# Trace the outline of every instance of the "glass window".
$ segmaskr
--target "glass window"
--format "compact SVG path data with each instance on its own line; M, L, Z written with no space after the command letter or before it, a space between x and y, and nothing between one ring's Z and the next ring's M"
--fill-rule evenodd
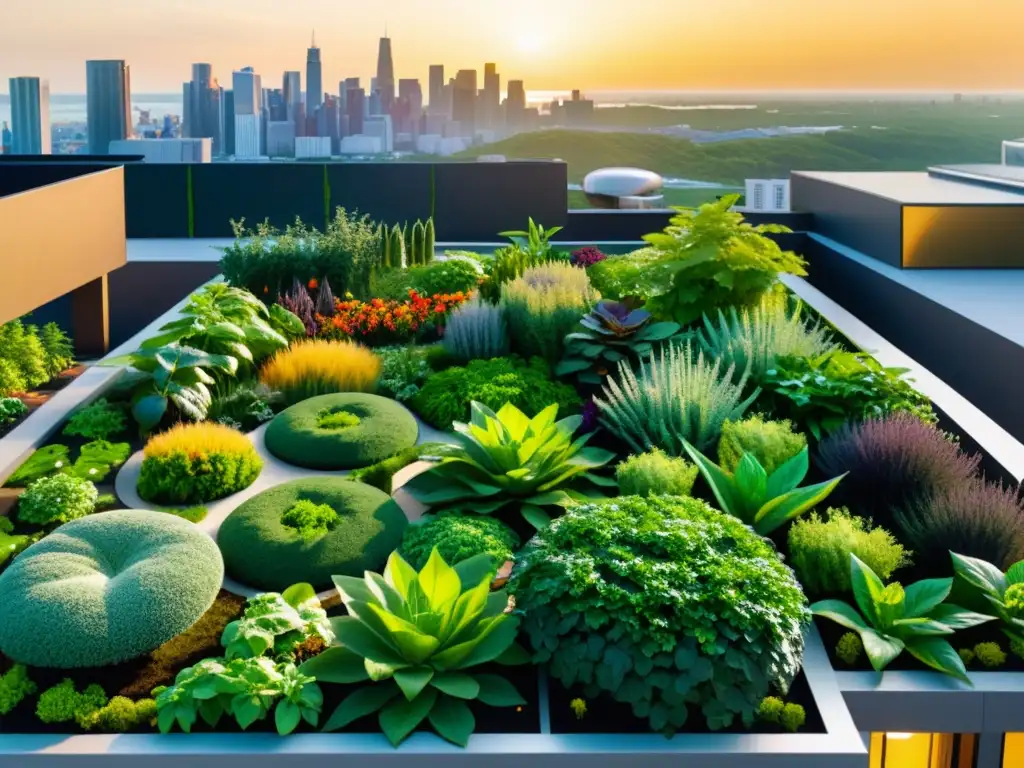
M1024 733L1007 733L1004 738L1003 759L1003 768L1018 768L1024 764Z
M974 768L976 735L970 734L885 733L876 733L871 735L870 748L870 768Z
M1016 144L1006 143L1004 146L1004 164L1014 166L1024 166L1024 144Z

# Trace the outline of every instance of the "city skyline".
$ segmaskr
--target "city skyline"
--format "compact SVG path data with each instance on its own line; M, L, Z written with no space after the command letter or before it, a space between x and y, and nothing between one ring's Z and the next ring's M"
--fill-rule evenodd
M917 3L894 3L881 0L839 0L811 5L795 0L766 3L747 0L682 9L670 0L636 0L624 17L621 4L610 0L564 0L559 3L523 0L510 7L495 0L437 0L428 10L410 0L400 0L353 14L323 0L291 0L288 15L272 0L225 1L214 6L194 0L159 6L112 0L100 20L82 4L63 0L42 0L18 8L18 24L0 28L0 89L9 77L36 76L48 79L53 93L85 92L84 59L120 58L131 62L137 92L166 93L180 90L181 68L194 61L209 62L215 71L230 72L247 63L264 72L299 70L314 27L323 59L323 83L373 74L379 39L386 26L396 43L394 77L428 81L428 66L442 61L453 71L501 60L504 69L541 91L578 87L587 90L846 90L984 90L1021 88L1024 52L1015 39L1024 22L1024 5L1016 0L978 0L966 19L961 2L934 0L923 14Z

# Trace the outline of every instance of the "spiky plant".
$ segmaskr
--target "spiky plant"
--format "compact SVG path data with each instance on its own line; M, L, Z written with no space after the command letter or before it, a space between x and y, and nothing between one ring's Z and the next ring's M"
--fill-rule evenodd
M603 397L593 398L601 413L600 422L612 433L626 442L634 452L641 453L656 447L673 456L684 455L686 441L703 451L708 449L719 438L725 420L739 420L761 392L759 388L743 400L743 391L749 377L747 370L735 378L733 365L723 370L721 361L711 361L699 352L696 357L688 344L669 344L640 364L639 373L635 373L627 361L618 362L618 376L609 378L603 388Z
M424 227L424 236L423 263L428 264L434 259L436 240L434 220L431 216L427 221Z
M405 247L401 228L396 224L391 231L389 249L392 267L397 268L402 268L407 266L405 259Z
M411 240L414 263L418 265L426 264L424 256L424 236L425 234L423 225L421 221L417 220L417 222L413 225L411 235Z
M319 284L316 303L316 314L325 317L331 317L336 313L335 300L331 287L326 277Z
M463 362L475 359L489 359L506 355L509 350L509 337L502 307L478 300L464 304L450 314L445 330L444 345L448 353Z
M809 323L801 318L801 304L792 313L788 310L784 294L768 292L757 306L740 310L731 306L727 312L717 311L717 322L705 315L703 319L704 328L698 331L697 338L705 354L733 365L735 371L741 372L749 367L751 377L756 382L761 382L766 372L775 368L777 358L791 356L812 359L840 348L827 329L818 324Z

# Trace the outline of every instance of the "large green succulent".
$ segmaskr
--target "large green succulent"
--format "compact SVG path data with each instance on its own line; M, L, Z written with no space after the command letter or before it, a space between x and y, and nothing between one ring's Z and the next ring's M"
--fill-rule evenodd
M324 726L325 731L336 730L377 711L381 730L396 747L426 718L443 738L465 747L476 723L466 701L478 700L490 706L512 706L525 703L513 685L498 675L467 672L470 668L493 661L502 664L521 664L529 659L524 649L515 643L519 619L507 613L508 599L504 591L489 590L494 571L490 556L478 555L450 568L435 548L423 569L417 573L397 552L390 556L383 576L368 571L363 579L335 575L334 580L349 615L331 620L338 644L303 664L300 671L325 683L351 684L369 681L373 684L357 689L342 701Z
M471 406L471 423L454 423L458 445L441 450L441 462L414 478L403 486L413 497L427 505L458 509L475 514L492 514L511 504L518 504L524 518L539 530L551 521L542 506L564 506L591 498L573 484L615 487L615 481L591 473L613 460L614 453L585 445L591 434L572 439L582 422L582 416L571 416L556 422L557 405L551 405L531 419L508 402L496 414L481 403L473 402Z

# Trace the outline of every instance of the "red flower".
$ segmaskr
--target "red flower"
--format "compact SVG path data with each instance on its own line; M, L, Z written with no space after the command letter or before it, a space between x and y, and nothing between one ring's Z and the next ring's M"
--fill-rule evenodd
M309 280L307 287L310 290L316 290L319 284L315 277Z

